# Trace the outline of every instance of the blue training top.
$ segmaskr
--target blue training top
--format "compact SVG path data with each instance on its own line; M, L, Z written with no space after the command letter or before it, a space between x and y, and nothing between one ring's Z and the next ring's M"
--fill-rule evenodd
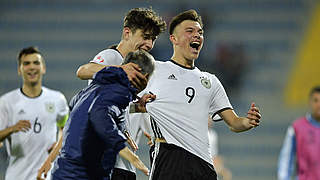
M122 132L124 128L124 111L127 106L134 97L136 93L136 89L131 86L126 74L122 68L109 67L103 69L95 74L93 82L87 87L74 96L70 103L71 112L63 134L63 145L61 153L55 163L52 179L55 180L61 179L66 180L72 179L83 180L87 179L102 180L109 180L118 152L125 147L126 138Z

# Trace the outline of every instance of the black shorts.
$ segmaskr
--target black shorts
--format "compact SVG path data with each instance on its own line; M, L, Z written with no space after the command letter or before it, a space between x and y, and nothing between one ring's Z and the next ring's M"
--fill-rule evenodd
M215 171L212 165L199 157L193 154L182 148L172 144L162 143L158 143L155 147L154 161L152 167L150 175L152 180L216 180L217 176Z
M113 171L112 175L111 180L136 180L136 174L130 171L125 170L117 168L114 168Z

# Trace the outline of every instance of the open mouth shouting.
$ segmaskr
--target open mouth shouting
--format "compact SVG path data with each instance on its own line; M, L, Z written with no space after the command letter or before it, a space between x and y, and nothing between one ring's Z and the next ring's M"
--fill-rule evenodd
M199 50L200 44L200 42L198 42L194 41L196 42L191 42L190 45L190 47L195 48L193 49Z

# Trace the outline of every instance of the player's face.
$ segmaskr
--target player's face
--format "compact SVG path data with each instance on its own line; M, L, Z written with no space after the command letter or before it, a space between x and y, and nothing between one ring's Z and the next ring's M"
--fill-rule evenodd
M42 80L42 76L45 72L45 67L43 63L42 58L40 54L34 53L35 54L30 54L22 56L21 59L21 63L19 67L18 68L18 74L21 75L23 80L24 84L28 84L33 86L37 84Z
M310 98L310 102L311 110L313 117L319 120L320 120L320 93L318 92L316 92L312 94Z
M151 32L144 32L140 29L138 29L133 33L131 35L130 40L131 46L133 51L140 49L142 49L146 51L150 51L153 48L156 38L158 38L153 36L149 33Z
M170 38L172 42L175 46L175 53L177 53L185 59L188 60L193 60L198 58L200 52L203 45L203 41L204 39L203 34L203 30L198 22L190 20L186 20L184 21L178 25L176 27L173 34Z

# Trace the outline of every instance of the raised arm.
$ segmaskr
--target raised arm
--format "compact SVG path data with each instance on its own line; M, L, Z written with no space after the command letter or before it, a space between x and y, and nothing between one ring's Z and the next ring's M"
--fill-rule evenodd
M247 114L247 117L239 117L233 110L229 109L225 110L220 113L219 114L230 127L231 130L235 132L241 132L246 131L254 127L259 126L261 117L259 108L254 105L256 104L252 103L250 108Z
M77 77L78 77L83 80L85 80L92 79L94 74L99 71L106 67L114 66L115 67L121 67L125 72L126 73L129 80L134 86L139 88L141 92L141 90L145 87L147 83L147 79L144 75L139 72L141 69L138 65L133 63L129 63L124 65L103 65L95 63L87 63L89 64L85 64L79 67L77 71Z

